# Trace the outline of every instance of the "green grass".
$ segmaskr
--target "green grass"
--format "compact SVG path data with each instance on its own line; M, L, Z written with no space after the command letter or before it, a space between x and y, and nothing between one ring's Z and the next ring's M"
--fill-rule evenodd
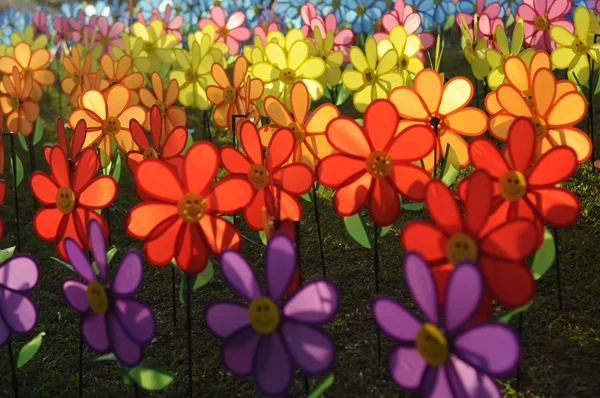
M583 212L578 224L560 233L560 256L563 287L564 311L557 310L556 267L552 267L540 282L533 306L525 313L522 372L522 389L528 396L563 397L593 397L600 389L600 337L600 307L597 300L600 296L600 252L597 247L600 240L600 172L593 173L589 162L579 167L574 177L565 185L576 193L582 202ZM324 189L319 200L328 276L338 284L341 294L340 313L326 329L337 345L337 359L333 368L335 382L325 395L339 397L377 397L402 395L392 382L385 368L385 355L392 342L384 336L383 366L378 366L374 326L370 310L374 289L372 253L352 241L345 231L343 220L333 212L330 200L332 192ZM21 395L31 397L76 396L78 385L78 349L79 315L65 303L61 289L61 281L73 273L49 258L56 255L53 243L43 242L34 233L31 222L35 212L34 201L26 180L19 188L22 252L32 254L39 261L41 273L39 286L33 295L40 312L39 324L31 335L14 337L13 347L19 347L42 330L46 332L44 343L36 357L18 372ZM166 391L152 393L140 392L145 396L184 396L187 383L185 308L178 303L178 326L173 328L171 310L171 282L169 269L146 264L144 282L137 296L151 304L157 318L157 337L146 350L146 362L176 373L176 380ZM204 326L203 311L206 305L216 299L237 299L217 269L213 281L193 295L193 368L195 395L211 397L258 396L251 379L234 378L223 368L219 355L220 343ZM423 212L415 213L404 211L392 230L381 242L381 291L386 294L412 306L401 272L402 251L398 239L400 228L411 219L428 217ZM83 359L84 395L89 396L123 396L134 392L122 382L123 368L113 362L95 362L96 354L85 347ZM112 240L119 248L111 268L113 272L121 255L131 248L141 249L141 244L127 235L123 224L127 211L137 202L130 173L125 167L118 196L111 208ZM322 276L313 204L304 202L301 245L304 277L308 280ZM49 90L42 103L42 117L46 123L44 141L55 141L54 123L58 113L57 100L63 100L63 118L68 116L65 96L59 98L56 90ZM14 202L11 182L7 181L9 188L5 202L0 211L6 227L6 235L0 247L16 245ZM463 58L455 48L447 51L442 68L447 76L470 75ZM0 359L0 396L12 395L8 360L3 349L4 358ZM245 241L243 252L262 277L262 248ZM502 380L507 394L514 395L515 375ZM358 117L349 99L341 108L342 113ZM290 396L303 396L303 387L299 376ZM191 110L189 128L199 126L199 112ZM37 166L47 170L39 145L37 149ZM19 149L20 154L29 177L28 154ZM257 234L242 226L243 234L259 242ZM221 142L226 138L221 135L216 138ZM311 379L312 387L318 379Z

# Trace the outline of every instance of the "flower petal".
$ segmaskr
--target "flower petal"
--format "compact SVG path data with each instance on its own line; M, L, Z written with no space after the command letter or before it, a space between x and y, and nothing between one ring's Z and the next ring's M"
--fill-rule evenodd
M273 334L263 335L257 347L253 363L253 369L257 388L265 395L270 396L275 396L284 395L291 387L293 380L293 369L291 359L280 333L271 333Z
M420 387L427 365L418 352L416 348L402 347L397 347L390 352L388 360L388 366L392 378L397 385L402 388L408 390L415 390Z
M450 334L454 334L469 321L478 310L482 296L484 287L484 281L482 275L475 263L466 262L456 267L448 281L445 304L444 323L446 332ZM470 287L464 290L465 285Z
M505 259L497 260L487 256L480 255L480 265L486 280L486 284L491 292L492 298L496 300L502 305L510 309L521 307L531 301L535 294L536 284L530 269L526 264L514 262ZM537 239L534 239L532 243L537 244Z
M325 332L299 323L291 322L285 322L281 327L281 332L291 356L295 363L302 371L308 375L317 375L322 374L328 370L332 365L335 358L335 346L332 340Z
M420 321L415 317L413 313L392 299L385 297L379 297L374 300L372 307L373 316L378 325L384 333L396 340L402 342L414 342L418 332L422 326Z
M261 296L261 291L251 266L247 262L244 257L237 252L228 250L222 253L220 260L221 271L228 282L236 292L246 300L251 301Z
M255 332L252 328L248 326L233 333L223 344L222 358L226 368L234 374L238 376L246 376L250 375L253 369L257 346L262 339L262 336Z
M419 308L424 314L430 323L437 324L439 320L438 313L437 295L434 280L427 264L419 254L415 253L407 253L404 258L403 265L404 276L411 295Z
M250 325L247 306L232 302L218 301L209 304L205 311L204 316L207 327L211 333L220 338L227 338L234 334L237 331Z
M372 149L361 127L356 123L354 119L344 116L340 116L329 123L326 130L327 139L336 150L342 153L358 157L366 158L372 151Z
M339 294L337 288L332 282L325 280L316 280L306 284L289 299L285 304L282 311L285 316L295 321L307 324L320 325L325 323L332 319L337 312L339 307Z
M428 262L434 262L442 260L446 258L446 248L448 239L441 231L431 224L419 220L410 222L404 226L400 237L404 252L416 252L422 256Z
M63 282L62 288L65 298L70 305L78 311L82 313L87 311L89 308L89 303L87 297L87 285L79 281L71 279L68 279Z

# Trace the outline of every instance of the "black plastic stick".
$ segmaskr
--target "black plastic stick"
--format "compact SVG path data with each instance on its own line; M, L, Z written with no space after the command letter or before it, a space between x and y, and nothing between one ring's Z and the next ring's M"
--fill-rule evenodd
M192 379L192 321L191 300L192 282L192 278L191 274L186 274L187 291L186 291L187 325L187 351L188 359L187 357L188 373L188 391L189 397L192 397L193 380Z
M7 345L7 349L10 363L12 379L12 384L14 393L16 398L18 398L19 394L19 386L17 377L16 368L15 362L12 349L12 343L10 340Z
M319 244L320 257L322 269L323 277L326 278L327 276L325 261L324 248L320 220L320 216L317 195L316 184L313 184L312 188L312 192L314 208L315 218L317 226L317 233Z
M171 272L172 292L172 308L173 326L177 328L177 304L176 283L176 274L175 269L171 268Z
M378 295L380 291L380 266L379 243L379 238L380 230L379 226L375 225L374 229L373 252L373 257L375 277L375 294ZM381 333L380 328L376 325L377 351L378 365L382 364L381 363Z
M562 310L563 306L562 297L562 287L560 269L560 260L559 241L559 237L558 232L556 228L552 228L554 237L555 251L556 272L557 284L557 293L559 310Z
M16 155L15 148L14 135L12 132L10 135L11 152L12 162L13 186L14 202L16 217L16 223L17 245L17 253L21 252L20 227L20 213L19 208L18 189Z

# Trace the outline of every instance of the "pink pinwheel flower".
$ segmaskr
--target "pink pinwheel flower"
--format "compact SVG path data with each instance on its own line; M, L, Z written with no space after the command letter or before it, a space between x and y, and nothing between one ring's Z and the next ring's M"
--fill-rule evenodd
M535 49L541 49L550 52L558 45L550 38L550 28L555 25L562 26L572 33L574 32L574 27L571 21L563 17L571 10L572 4L570 0L524 0L522 4L518 7L517 16L522 18L524 22L525 41L531 47Z
M209 304L205 311L206 324L210 332L223 340L222 359L226 368L235 375L242 376L253 375L257 388L266 396L285 396L293 384L295 365L308 375L318 375L328 371L335 359L335 346L330 338L320 327L332 319L338 310L339 300L336 286L328 280L315 280L304 285L287 300L281 301L295 274L296 250L291 240L283 234L277 234L269 241L265 254L266 291L262 291L252 268L238 252L229 250L222 253L220 260L221 270L225 278L237 293L250 303L246 305L230 301L219 301Z
M508 325L488 321L470 327L468 323L478 309L484 286L482 275L475 264L467 262L458 265L449 278L443 322L438 311L438 300L434 280L427 263L417 253L408 253L404 261L404 273L406 282L414 301L426 317L424 324L407 309L390 298L382 297L376 299L373 304L373 315L382 331L397 341L398 345L391 350L388 359L388 368L394 382L403 389L420 391L421 396L434 397L503 397L493 378L508 375L517 365L522 354L518 336Z
M183 16L179 15L171 18L172 8L171 4L167 4L163 16L161 14L157 9L152 9L152 15L150 20L159 20L163 22L166 33L170 33L174 34L177 38L180 43L183 38L179 30L182 26L184 21Z
M501 4L497 2L493 2L487 6L485 4L487 0L476 0L474 4L474 8L473 13L461 12L456 15L456 22L457 24L461 23L461 15L463 16L469 25L471 25L473 21L474 15L477 14L481 19L484 15L488 17L490 21L492 21L498 18L502 10Z
M122 35L126 25L121 21L117 21L110 25L109 26L108 18L104 16L99 16L96 20L96 24L93 26L89 25L85 28L88 30L88 37L92 37L94 28L96 30L95 41L96 45L100 45L102 48L102 54L112 54L111 50L113 46L117 46L122 49L123 48Z
M217 29L217 41L225 42L229 48L229 55L237 55L240 51L240 43L249 40L251 36L251 32L248 27L242 26L245 21L245 16L243 12L237 11L231 14L227 21L225 15L223 8L218 5L210 10L211 18L201 18L198 23L199 28L201 29L208 24L213 24Z
M74 38L74 33L70 26L69 21L66 17L62 16L56 16L53 21L53 25L56 32L54 39L54 44L57 44L61 42L71 41L75 43L79 42L81 38L78 32Z
M33 19L34 37L40 36L38 35L43 34L49 35L50 33L49 28L47 24L47 15L46 11L41 10L37 10L33 12Z
M259 37L264 47L267 43L267 37L268 33L275 31L280 31L281 29L281 25L275 22L271 22L266 28L261 25L259 25L255 26L254 31L255 36Z
M407 34L417 34L421 39L423 51L428 50L432 47L435 41L433 34L426 32L416 33L422 23L422 19L419 13L414 10L410 5L406 5L403 0L397 0L394 5L394 9L382 16L382 25L385 31L386 32L378 32L373 35L378 44L382 38L388 38L393 27L400 25L404 27ZM423 59L422 51L420 51L419 56Z
M306 38L312 38L313 28L311 22L313 18L317 18L322 21L322 17L317 13L315 5L310 2L308 2L301 6L300 11L301 17L304 24L301 29L304 34Z
M330 30L334 32L334 44L333 51L341 51L344 55L344 63L350 63L349 53L354 39L354 34L352 30L347 28L343 28L337 31L338 25L337 19L334 13L329 13L324 20L319 15L311 20L311 28L314 32L315 27L319 27L323 39L325 39L326 33Z

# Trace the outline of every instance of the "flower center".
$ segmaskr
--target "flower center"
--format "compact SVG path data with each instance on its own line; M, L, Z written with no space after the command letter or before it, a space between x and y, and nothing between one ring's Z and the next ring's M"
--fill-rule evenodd
M220 37L224 38L228 36L229 34L229 29L225 26L223 26L219 28L218 33Z
M118 118L111 116L106 119L103 124L103 132L108 135L110 136L114 136L119 132L121 128L121 124Z
M375 72L371 69L367 68L363 71L362 75L363 83L366 84L371 85L375 83L377 79Z
M366 162L366 170L372 177L376 178L380 178L387 177L391 172L393 168L391 157L387 152L383 151L374 151L367 157Z
M358 16L362 16L365 12L366 11L364 5L360 4L355 8L355 10Z
M86 294L89 306L95 313L100 314L104 314L107 312L109 303L107 294L105 289L103 285L97 281L93 281L88 284Z
M189 223L196 223L206 214L207 208L205 200L200 195L193 193L187 193L179 200L177 205L178 209L178 213L183 220Z
M151 42L146 41L145 40L143 49L148 53L151 53L153 50L153 43Z
M32 69L27 67L22 70L22 78L25 79L28 77L33 75L33 71Z
M584 41L579 38L577 38L573 41L572 48L573 50L576 54L581 55L586 54L588 50L588 45Z
M191 83L195 82L197 79L197 75L195 71L191 68L185 70L184 75L186 82Z
M256 299L251 302L249 307L248 314L251 326L257 332L261 334L270 334L276 331L280 322L280 316L278 307L270 298L262 296Z
M73 79L78 85L82 83L82 77L80 73L79 72L75 72L72 76Z
M301 144L304 140L305 136L303 127L298 123L296 122L292 122L292 123L288 125L288 127L292 132L294 135L296 145L297 145Z
M267 169L263 165L259 164L254 164L249 168L248 175L248 179L253 185L256 189L262 189L266 188L269 182L269 174Z
M254 5L253 7L254 13L258 15L259 14L261 10L259 6L258 5Z
M12 95L11 97L10 95L9 103L10 107L14 110L18 109L20 105L20 100L18 96L16 95Z
M59 211L64 214L68 214L74 209L75 203L75 197L74 193L71 188L64 186L59 188L56 194L55 199L56 205Z
M436 326L430 323L425 323L420 329L417 334L416 341L416 346L419 353L426 363L431 366L438 367L443 365L447 362L449 355L449 349L447 340L441 330Z
M535 104L535 103L533 99L533 95L532 91L528 90L526 90L521 93L521 94L523 98L531 110L534 110Z
M158 159L158 155L155 149L151 147L144 149L143 154L143 158L146 159Z
M536 116L535 116L531 118L531 119L534 125L535 132L536 138L539 141L546 137L547 131L548 131L546 122L543 118Z
M155 105L157 105L162 115L165 112L166 108L165 104L161 101L160 100L156 100L155 103Z
M337 9L339 8L339 0L333 0L332 3L332 8Z
M534 27L535 27L537 31L544 31L548 28L549 22L546 16L544 15L537 15L534 20Z
M236 92L234 88L230 86L228 86L224 88L223 95L224 102L227 104L231 104L236 101L237 96Z
M527 191L527 184L526 180L524 176L521 172L514 170L510 170L502 175L499 180L500 195L506 200L513 202L520 200L524 195Z
M435 116L432 116L430 120L430 124L434 129L438 129L441 123L441 119L439 117Z
M294 82L295 78L295 71L290 68L285 68L281 70L280 75L280 79L283 83L287 84L291 84Z
M409 63L409 58L404 53L399 59L398 64L400 71L405 70Z
M477 243L468 235L463 233L459 233L452 236L448 241L446 250L448 259L452 264L456 264L462 261L467 261L475 262L478 257L478 250Z
M111 41L110 37L105 35L104 35L100 37L100 42L101 46L105 47L109 45Z

